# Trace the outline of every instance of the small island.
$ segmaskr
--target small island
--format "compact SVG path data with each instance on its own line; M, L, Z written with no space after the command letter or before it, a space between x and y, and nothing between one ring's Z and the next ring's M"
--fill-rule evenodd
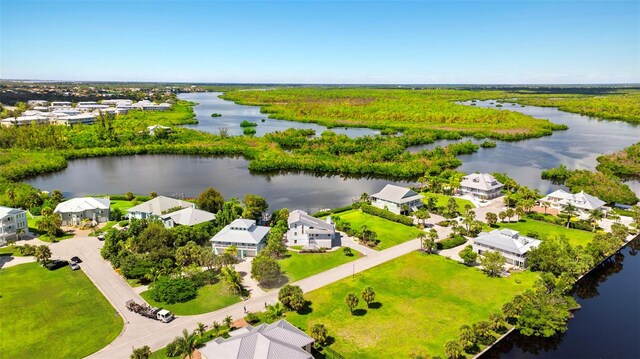
M222 114L218 113L213 113L212 112L211 117L222 117Z

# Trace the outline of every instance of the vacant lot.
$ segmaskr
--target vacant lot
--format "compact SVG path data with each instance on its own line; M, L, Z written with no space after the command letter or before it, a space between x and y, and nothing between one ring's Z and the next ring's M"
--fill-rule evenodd
M304 315L289 312L286 319L305 330L315 323L326 324L330 335L336 342L330 346L347 358L407 358L409 353L426 357L437 356L444 357L443 347L448 340L457 337L459 326L487 319L490 313L500 311L502 305L510 300L515 295L531 287L538 275L531 272L521 272L506 278L490 278L477 269L468 267L443 257L414 252L328 286L304 295L311 303L311 313ZM359 295L366 286L374 287L379 308L367 308L361 298L356 315L352 315L344 302L345 297L350 291Z
M286 258L278 262L289 279L289 282L293 282L316 274L354 260L363 256L358 252L352 249L353 256L345 256L342 249L324 253L300 253L293 251L289 251Z
M425 203L429 197L435 197L437 201L436 204L437 207L444 207L446 208L448 201L451 197L443 194L435 193L423 193L425 197L423 200ZM458 208L458 212L461 214L465 214L465 206L470 205L473 209L475 206L470 201L462 198L453 197L457 204Z
M50 272L34 262L0 270L0 351L2 358L81 358L99 350L115 339L122 329L123 323L121 318L81 270L73 271L66 267Z
M385 249L416 238L421 232L418 228L408 226L365 213L360 210L353 210L341 213L335 216L351 224L351 228L360 230L364 224L370 230L374 231L377 235L379 242L375 249L380 250Z

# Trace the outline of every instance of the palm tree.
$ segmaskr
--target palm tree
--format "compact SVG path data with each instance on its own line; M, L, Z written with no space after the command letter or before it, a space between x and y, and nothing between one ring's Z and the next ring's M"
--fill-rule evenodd
M229 289L232 293L239 294L243 294L245 290L242 277L240 275L233 267L229 266L224 266L221 271L222 276L224 281L227 285Z
M476 344L476 340L477 340L475 333L470 326L466 325L462 325L464 326L461 326L459 332L460 332L459 337L460 342L465 349L469 348Z
M497 332L502 328L504 327L505 323L505 318L503 314L499 313L493 313L489 315L490 326L491 324L490 329Z
M183 336L178 338L177 342L178 344L178 350L181 358L186 358L184 357L191 359L193 351L197 348L196 337L196 332L188 333L187 329L183 329Z
M135 348L130 356L130 359L148 359L152 354L152 353L149 346L145 345L145 346L139 348Z
M449 340L445 345L445 354L448 358L452 359L456 359L461 357L462 356L464 351L463 347L458 340Z
M430 216L429 211L425 208L420 208L419 210L415 212L415 217L420 221L418 222L424 225L425 220L430 218Z
M418 234L417 238L420 240L421 250L423 250L425 246L425 241L427 237L427 236L426 232L422 231Z
M564 208L563 211L567 216L567 220L566 227L569 228L572 217L574 217L575 216L577 212L577 208L571 204L567 204Z
M617 213L613 212L611 212L607 214L607 218L615 222L615 223L619 223L620 219L620 217Z
M353 314L354 308L358 305L359 301L358 297L353 293L349 293L345 298L345 302L348 306L350 309L351 314Z
M285 306L280 302L276 302L276 303L267 307L267 315L272 319L277 319L283 316L286 310Z
M328 336L328 332L324 324L318 323L317 323L312 326L310 331L310 335L318 344L323 345L326 343Z
M13 187L10 187L6 192L6 194L7 198L11 201L12 205L12 207L15 207L15 201L16 197L15 190Z
M20 228L16 230L16 235L18 240L20 240L22 235L23 235L25 231L24 230L23 228Z
M231 329L233 321L232 317L229 315L227 315L224 319L223 321L225 325L226 325L228 329Z
M469 234L470 227L473 223L475 220L475 212L474 212L469 209L466 211L466 215L463 219L463 223L464 223L466 227L466 233Z
M522 206L519 206L515 209L515 213L518 217L518 221L525 215L525 211L523 207Z
M498 214L498 216L501 222L505 222L503 221L505 220L507 216L505 211L500 211Z
M221 325L219 322L215 321L212 324L211 329L212 327L214 337L217 337L220 329Z
M550 204L548 202L542 201L544 202L540 202L540 206L544 209L544 213L546 216L547 212L547 209L550 208Z
M509 208L505 211L506 217L507 217L509 222L511 222L511 218L515 215L515 213L514 209L510 208Z
M598 221L604 218L604 214L601 210L597 209L596 209L592 211L591 211L589 216L589 220L591 221L593 229L593 231L594 233L597 226L598 222Z
M522 207L526 212L530 212L533 207L534 207L535 203L534 199L532 198L525 199L527 200L522 201Z
M361 295L363 300L366 302L368 307L375 301L375 292L373 288L371 287L366 287L363 291Z
M369 194L368 194L365 192L363 192L360 197L360 202L369 203L371 199L370 198Z
M435 210L437 206L437 199L433 196L431 196L427 198L427 200L426 207L431 211Z
M203 338L202 337L206 331L206 325L200 322L198 322L196 331L201 338Z
M40 245L35 248L35 253L34 255L36 259L39 263L42 263L50 258L52 254L50 249L48 246L44 245Z

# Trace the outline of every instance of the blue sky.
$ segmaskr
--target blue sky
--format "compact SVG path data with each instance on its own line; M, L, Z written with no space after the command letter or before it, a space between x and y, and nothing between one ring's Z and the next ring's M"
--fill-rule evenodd
M13 79L221 82L332 83L514 83L640 83L640 1L373 1L258 1L171 1L47 1L43 2L0 0L0 78Z

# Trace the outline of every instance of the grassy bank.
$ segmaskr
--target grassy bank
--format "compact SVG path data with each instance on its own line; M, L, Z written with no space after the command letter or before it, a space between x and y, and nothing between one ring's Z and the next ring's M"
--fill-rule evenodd
M572 229L546 222L529 219L524 219L518 222L506 223L498 222L496 225L500 228L506 228L518 231L523 235L528 235L528 233L536 233L542 238L552 236L566 236L572 246L576 246L578 245L585 246L593 239L594 233L576 229Z
M52 271L48 271L36 263L28 263L0 270L0 292L3 296L0 300L0 351L3 357L10 358L82 358L104 347L119 334L123 326L122 319L82 271L72 271L67 267Z
M405 242L416 238L421 232L418 228L408 226L365 213L360 210L352 210L336 215L342 220L351 224L351 228L359 229L364 225L370 230L376 233L379 242L375 249L382 250Z
M335 251L323 253L300 253L293 251L288 251L286 257L278 262L289 279L290 283L316 274L338 266L352 261L362 256L358 251L352 250L353 256L345 256L341 248Z

